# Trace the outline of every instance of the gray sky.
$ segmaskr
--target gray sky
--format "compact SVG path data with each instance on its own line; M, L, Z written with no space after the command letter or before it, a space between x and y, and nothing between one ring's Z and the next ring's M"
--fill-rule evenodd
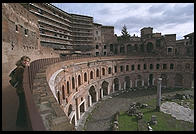
M176 34L177 39L182 39L184 35L189 33L194 32L194 3L51 3L61 9L69 13L71 13L90 16L93 17L95 23L99 23L105 25L114 26L115 34L121 35L122 26L126 24L129 34L133 35L140 36L140 30L144 27L153 27L153 31L154 33L158 32L163 34Z

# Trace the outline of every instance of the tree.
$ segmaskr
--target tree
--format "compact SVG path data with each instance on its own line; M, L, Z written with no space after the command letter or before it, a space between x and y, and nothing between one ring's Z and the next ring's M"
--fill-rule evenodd
M123 34L121 36L117 38L119 42L126 42L130 40L130 34L128 33L126 25L124 25L121 32Z

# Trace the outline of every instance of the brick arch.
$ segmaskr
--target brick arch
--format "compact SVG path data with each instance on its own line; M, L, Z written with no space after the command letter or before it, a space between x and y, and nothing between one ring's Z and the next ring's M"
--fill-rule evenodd
M94 86L92 85L89 90L89 94L91 95L92 103L96 102L96 94L97 94Z

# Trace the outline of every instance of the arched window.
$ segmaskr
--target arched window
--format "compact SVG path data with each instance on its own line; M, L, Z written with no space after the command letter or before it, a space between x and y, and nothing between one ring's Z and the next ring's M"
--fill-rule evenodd
M84 81L87 82L87 73L85 71L84 76Z
M99 77L99 69L97 69L96 72L96 77Z
M153 68L153 64L150 64L150 70L154 69Z
M81 84L81 77L82 76L78 75L78 86L82 85Z
M70 94L69 87L69 81L67 81L67 94Z
M75 89L75 81L73 76L72 79L72 89Z
M170 69L174 69L174 64L172 62L170 65Z
M65 98L65 94L64 89L64 85L62 85L62 96L64 100Z
M105 68L102 68L102 75L105 75Z
M111 72L111 67L109 67L108 70L108 74L111 74L112 70Z
M91 71L90 74L90 79L93 79L93 71Z

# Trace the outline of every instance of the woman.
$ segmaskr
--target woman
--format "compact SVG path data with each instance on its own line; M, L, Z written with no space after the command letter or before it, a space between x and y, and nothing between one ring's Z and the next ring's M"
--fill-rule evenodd
M19 127L23 127L27 126L26 111L26 106L25 97L23 85L23 76L24 68L27 66L29 66L30 60L30 58L26 56L23 56L16 64L17 68L15 74L16 79L18 82L18 84L16 88L16 91L19 98L19 105L17 115L16 126Z

